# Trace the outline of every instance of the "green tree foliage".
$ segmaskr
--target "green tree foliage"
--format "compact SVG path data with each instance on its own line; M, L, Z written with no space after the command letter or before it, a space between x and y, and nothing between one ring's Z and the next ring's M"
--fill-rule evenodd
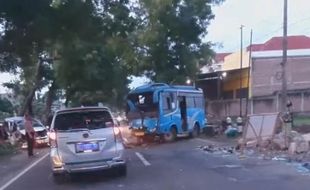
M44 49L49 39L49 35L52 30L53 26L49 24L45 18L46 18L51 14L49 5L50 1L48 0L37 1L35 0L27 0L23 1L15 0L5 1L7 0L0 0L0 10L1 14L0 19L4 29L3 34L1 38L1 54L3 58L10 59L11 56L12 60L15 65L22 67L32 66L34 61L38 59L39 55ZM17 57L20 59L12 59ZM8 63L7 61L4 63Z
M56 82L60 84L57 86L66 90L68 101L81 102L81 98L87 94L88 99L92 99L93 104L97 101L108 101L119 104L122 98L127 91L126 87L128 83L127 77L130 67L127 60L134 60L134 54L128 39L128 34L134 30L135 25L134 20L130 15L130 9L128 1L72 0L27 0L23 1L15 0L10 1L0 0L0 20L4 29L0 41L0 61L6 64L1 64L1 70L6 71L16 71L16 68L20 68L21 74L20 92L24 92L25 102L21 113L23 113L27 107L31 107L31 103L34 97L35 91L47 85Z
M7 99L5 98L0 98L0 112L4 112L6 113L13 114L14 110L12 103Z
M198 66L202 64L212 55L212 51L210 49L210 44L206 43L202 43L202 38L207 34L207 30L210 20L214 18L214 15L212 14L211 5L221 1L216 2L211 0L158 0L154 1L144 0L140 0L141 7L141 11L144 12L143 23L144 23L141 27L142 32L139 38L141 46L139 51L145 63L142 66L142 70L147 71L148 76L155 81L162 82L184 83L187 76L193 78L198 71Z
M63 10L64 17L70 18L78 20L75 30L71 29L72 33L64 36L61 41L66 43L63 43L59 46L59 50L61 59L56 63L56 68L57 78L60 84L66 91L66 99L74 105L87 104L96 104L99 102L106 102L115 105L121 105L124 97L127 92L127 88L128 82L127 78L135 61L135 54L130 39L130 35L136 26L135 19L130 16L130 9L128 1L95 1L95 6L88 10L82 7L82 10L76 10L76 14L66 11L73 6L69 4L59 5L58 9ZM76 37L80 27L86 28ZM82 11L84 15L76 15ZM87 17L89 20L80 22ZM83 26L84 23L88 23L89 26ZM75 17L81 17L81 20ZM71 22L69 26L73 27ZM72 3L76 3L74 0Z
M49 86L49 91L47 95L45 112L48 115L51 104L58 90L63 90L68 104L75 105L93 105L101 102L120 106L128 90L127 86L129 82L128 77L133 74L146 74L153 80L157 82L168 82L183 83L186 77L194 77L200 64L211 56L210 44L201 42L202 37L206 35L209 22L214 16L211 10L211 4L222 2L219 0L69 0L0 0L0 71L19 72L21 80L7 85L20 95L24 95L24 99L21 113L31 107L36 91L40 90L44 87ZM39 108L35 111L42 110L42 101Z
M50 5L52 1L48 0L36 1L38 0L28 0L22 1L14 0L10 1L0 0L0 11L1 13L0 18L3 30L4 30L0 40L0 49L1 59L5 66L2 70L9 70L14 72L18 68L19 68L21 80L22 82L21 89L25 94L22 108L19 114L23 114L28 109L32 112L32 101L36 91L44 86L43 80L45 76L46 65L50 64L42 59L49 54L48 50L52 43L56 33L53 26L49 21L55 15Z

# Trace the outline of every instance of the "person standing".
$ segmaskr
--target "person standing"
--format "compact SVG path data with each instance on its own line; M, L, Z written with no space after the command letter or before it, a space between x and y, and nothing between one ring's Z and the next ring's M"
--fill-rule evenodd
M5 136L4 123L0 123L0 141L3 140L4 141L5 140Z
M26 136L27 146L28 154L29 158L31 156L33 156L33 149L35 137L35 133L32 123L32 119L31 117L27 112L24 117L24 121Z

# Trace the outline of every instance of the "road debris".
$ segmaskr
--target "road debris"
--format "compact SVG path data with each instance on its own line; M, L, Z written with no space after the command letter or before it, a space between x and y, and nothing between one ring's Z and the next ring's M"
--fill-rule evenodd
M205 146L200 146L199 149L201 149L206 152L210 153L219 154L231 154L235 153L236 150L235 147L230 146L228 147L221 147L213 145L207 145Z
M295 154L290 154L289 150L284 149L280 148L273 144L269 142L263 147L245 147L241 149L239 145L235 146L224 146L217 144L212 144L202 145L197 148L201 150L208 154L211 154L215 156L236 158L236 159L244 161L251 159L257 159L267 161L276 161L288 164L295 168L298 172L304 175L310 175L310 152L305 150L303 147L298 147L294 153ZM294 132L294 133L290 139L295 141L293 143L300 145L305 142L301 137L301 135ZM234 168L234 166L230 166L229 164L221 167Z
M270 160L277 161L286 161L289 159L282 157L276 156L274 157Z
M238 180L236 178L232 177L228 177L229 182L230 181L237 182Z
M125 186L122 184L117 185L118 188L123 188Z

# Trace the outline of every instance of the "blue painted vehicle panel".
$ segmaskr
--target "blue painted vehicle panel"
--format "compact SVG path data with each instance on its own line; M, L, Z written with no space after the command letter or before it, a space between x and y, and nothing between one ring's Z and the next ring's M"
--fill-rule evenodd
M149 135L162 135L168 133L172 127L176 128L178 134L190 134L196 125L201 132L205 126L205 103L202 90L196 88L191 86L172 86L160 83L158 84L152 84L139 87L129 93L127 97L127 117L129 121L131 129L139 135L136 136Z

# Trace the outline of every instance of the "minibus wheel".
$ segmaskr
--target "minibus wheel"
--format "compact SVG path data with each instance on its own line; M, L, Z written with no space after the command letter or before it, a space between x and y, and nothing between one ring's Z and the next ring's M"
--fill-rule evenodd
M171 142L175 141L177 136L177 132L175 127L171 127L170 131L169 132L164 134L164 140L167 142Z
M196 123L193 128L193 130L191 134L191 137L194 138L198 137L200 132L199 129L199 127L197 123Z

